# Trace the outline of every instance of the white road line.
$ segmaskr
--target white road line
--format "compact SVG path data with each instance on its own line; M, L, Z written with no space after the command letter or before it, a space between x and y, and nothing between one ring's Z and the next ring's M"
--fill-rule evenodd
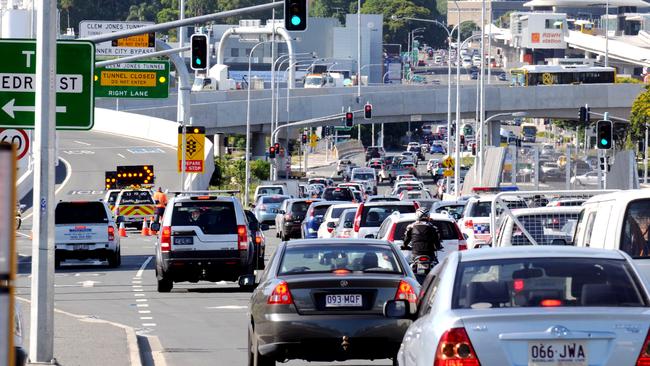
M123 155L124 154L119 153L117 155L122 158L125 159L127 158Z
M136 299L136 302L146 302L149 300L145 299Z
M72 141L74 142L82 145L91 146L91 144L89 143L84 142L75 140Z
M136 292L142 292L145 290L141 289L134 289L131 291Z
M140 284L143 282L139 280L133 280L132 283L135 284Z
M139 280L141 278L144 270L151 260L152 260L153 256L149 256L141 266L139 270L137 272L135 278L136 276Z
M133 288L142 288L142 285L132 285Z
M55 191L55 195L59 194L59 193L65 186L68 182L72 174L72 169L70 163L68 162L64 159L60 157L59 158L66 166L66 176L64 180ZM33 207L31 212L23 217L22 220L25 220L29 218L33 215Z
M153 320L153 317L140 317L140 320Z
M220 306L208 307L205 308L209 309L213 309L228 310L233 310L246 309L247 307L248 306L230 305L226 305L224 306Z
M143 314L149 314L152 312L149 310L139 310L138 313Z
M147 304L136 304L136 307L149 307L149 305Z
M17 235L27 238L31 238L30 235L25 234L20 232L16 232L16 236Z
M154 327L158 324L154 323L143 323L142 326L147 327Z
M137 297L142 297L146 295L142 293L137 293L133 295Z

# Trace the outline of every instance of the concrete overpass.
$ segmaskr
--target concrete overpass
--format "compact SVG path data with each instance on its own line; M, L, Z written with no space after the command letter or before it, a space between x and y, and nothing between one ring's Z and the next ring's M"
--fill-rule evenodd
M281 122L302 120L339 113L342 106L359 109L367 100L373 104L373 123L393 123L414 120L428 121L435 120L447 120L447 86L425 85L421 86L400 85L391 86L364 87L359 105L356 101L356 88L291 89L289 115L286 111L286 89L280 89L279 118ZM588 104L594 112L608 112L612 115L625 118L629 116L631 105L644 86L639 84L585 84L525 87L512 87L501 85L486 85L486 111L488 115L505 112L527 111L529 117L576 119L579 106ZM222 92L201 92L191 94L193 124L206 126L207 133L244 133L246 121L247 94L245 90ZM176 96L172 95L166 100L120 100L120 110L172 120L176 120ZM254 132L269 133L271 108L270 90L251 91L251 124ZM464 84L461 88L461 113L463 118L475 118L476 86ZM115 100L97 99L97 107L115 108ZM452 91L452 112L455 111L455 85ZM355 118L355 123L369 123L360 116Z

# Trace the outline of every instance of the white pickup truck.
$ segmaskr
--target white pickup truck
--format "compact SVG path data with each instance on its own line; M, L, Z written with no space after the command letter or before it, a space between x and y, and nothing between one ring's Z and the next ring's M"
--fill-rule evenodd
M62 201L57 204L55 211L55 268L60 268L62 262L68 259L75 259L79 260L90 259L107 260L109 267L116 268L121 264L121 254L117 223L124 221L121 215L115 222L107 205L104 201Z

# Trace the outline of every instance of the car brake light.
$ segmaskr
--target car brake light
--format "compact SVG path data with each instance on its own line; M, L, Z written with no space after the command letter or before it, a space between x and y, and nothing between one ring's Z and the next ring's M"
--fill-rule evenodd
M332 233L334 229L335 228L329 227L327 227L327 229L328 233Z
M114 235L115 229L113 226L108 226L108 237L109 241L113 241L115 237Z
M650 331L649 331L647 336L646 337L642 348L636 363L636 366L649 366L650 364Z
M291 294L288 285L285 281L282 281L276 285L268 299L267 304L276 305L291 305L293 302Z
M171 247L171 228L168 226L163 226L162 229L160 239L160 244L161 252L169 252Z
M238 243L238 249L241 250L246 250L248 249L248 245L247 230L245 225L238 225L237 227Z
M471 228L469 229L473 228L473 221L471 220L467 220L464 222L464 226L467 228Z
M257 244L261 244L262 241L262 237L260 236L256 236L255 239L255 243Z
M464 328L453 328L446 331L443 334L440 339L434 362L434 366L480 366L480 363L474 350L470 340Z
M364 207L364 203L361 203L358 208L355 216L354 223L354 231L359 233L361 221L361 217Z
M541 301L540 304L543 307L555 307L563 305L561 300L553 299L545 299Z
M415 201L413 201L413 202L415 209L416 210L420 208L420 206L419 202Z
M292 217L291 213L287 213L287 215L286 213L284 217L285 219L286 220L291 220L292 218Z
M414 288L407 282L401 279L395 296L395 300L408 300L409 303L416 303L417 299L417 295L414 290Z
M515 279L513 283L513 288L515 292L521 292L523 289L524 291L525 283L523 279Z
M396 229L396 224L393 224L391 229L387 238L388 241L392 243L393 241L394 243L394 237Z
M458 238L458 249L459 251L466 250L467 248L467 244L464 236L456 223L454 223L454 225Z

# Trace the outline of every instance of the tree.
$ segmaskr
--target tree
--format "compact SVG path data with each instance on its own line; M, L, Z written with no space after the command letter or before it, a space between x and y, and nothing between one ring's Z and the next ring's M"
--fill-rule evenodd
M356 13L357 1L347 0L315 0L310 3L310 8L309 10L310 16L317 17L333 17L338 19L343 24L345 21L345 15L347 12Z
M393 15L399 18L406 17L431 19L431 11L424 7L416 5L412 0L367 0L362 7L362 13L369 14L383 14L384 18L384 41L387 43L397 43L406 44L408 40L408 29L405 20L392 20ZM426 38L428 32L423 33Z
M650 121L650 86L646 86L644 91L638 95L632 105L630 120L631 122L630 127L628 130L628 136L633 141L637 141L644 139L646 122Z
M460 27L460 31L461 39L462 40L466 39L472 35L474 31L478 29L478 25L472 21L469 21L461 23Z

